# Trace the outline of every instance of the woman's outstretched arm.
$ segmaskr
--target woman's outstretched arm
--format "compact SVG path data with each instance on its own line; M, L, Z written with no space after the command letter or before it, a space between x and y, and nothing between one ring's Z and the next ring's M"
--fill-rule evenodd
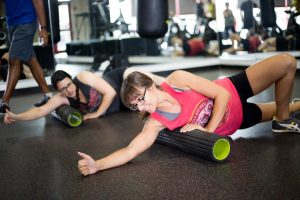
M59 93L50 98L48 102L42 106L38 107L35 107L21 113L18 113L18 114L8 111L6 113L4 117L4 123L9 124L10 124L16 121L22 121L33 120L38 119L45 116L53 111L61 105L65 104L69 104L69 103L67 99L68 98L62 97Z
M160 130L164 129L165 127L155 120L149 119L145 125L143 130L134 138L128 146L117 151L101 159L95 161L92 157L84 153L78 152L78 154L82 159L78 161L78 168L82 175L86 176L97 172L103 170L115 167L125 164L136 157L143 152L149 148L155 141Z

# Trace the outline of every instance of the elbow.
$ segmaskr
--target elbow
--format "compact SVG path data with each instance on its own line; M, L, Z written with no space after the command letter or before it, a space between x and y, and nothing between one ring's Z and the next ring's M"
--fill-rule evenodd
M35 110L35 115L34 113L35 118L33 119L37 119L47 115L47 114L44 110L39 107L34 108Z
M103 95L103 99L104 98L110 101L114 101L113 100L117 95L116 91L114 90L112 90L108 92Z
M129 146L127 148L128 151L127 152L128 154L127 155L129 159L130 160L131 160L138 156L141 152L140 152L137 150Z
M228 100L229 101L232 95L231 94L231 93L226 90L226 93L225 91L226 95L225 93L226 96Z
M232 96L230 92L225 89L224 89L222 93L221 94L223 95L220 96L222 100L223 101L228 103L231 97Z
M117 94L117 93L114 89L111 94L113 99L114 98L115 98Z
M108 94L108 96L111 98L109 99L114 99L117 95L117 93L113 88Z
M131 160L140 155L143 151L143 150L133 147L135 146L130 145L128 146L127 147L127 152L128 160Z
M226 95L227 99L227 102L229 102L232 96L230 92L227 91Z

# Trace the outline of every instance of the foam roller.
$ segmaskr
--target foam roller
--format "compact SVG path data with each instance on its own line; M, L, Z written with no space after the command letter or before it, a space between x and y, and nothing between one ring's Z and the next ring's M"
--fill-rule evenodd
M83 117L81 112L74 108L68 105L60 105L54 112L50 113L59 120L65 124L71 127L76 127L80 125L81 125L82 121L83 121Z
M224 162L228 157L230 153L231 145L231 139L228 137L202 131L198 130L182 133L181 134L180 129L176 129L172 131L168 130L169 129L165 129L160 132L156 141L160 143L173 148L178 149L191 154L210 160L217 162Z

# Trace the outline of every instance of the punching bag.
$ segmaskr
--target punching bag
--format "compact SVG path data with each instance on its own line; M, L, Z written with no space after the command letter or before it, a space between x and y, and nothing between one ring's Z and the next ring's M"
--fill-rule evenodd
M222 162L226 161L230 153L231 145L231 139L228 137L202 131L198 130L194 130L189 132L181 133L179 128L172 131L167 129L163 129L159 134L156 140L156 142L160 143L165 145L197 156L213 161L218 162Z
M168 27L167 23L168 15L168 0L137 0L137 31L140 36L140 37L149 38L160 38L164 36L167 31Z
M275 4L274 5L274 0L260 0L261 18L261 23L263 27L276 27L276 16L274 8Z
M68 105L61 105L54 111L51 114L60 121L67 125L67 126L72 127L77 127L82 124L83 118L82 113L76 109Z

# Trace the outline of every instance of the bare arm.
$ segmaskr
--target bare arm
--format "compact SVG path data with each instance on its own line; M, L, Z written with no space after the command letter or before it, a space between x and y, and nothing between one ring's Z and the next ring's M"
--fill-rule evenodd
M214 106L211 118L210 117L209 123L205 126L206 131L213 132L215 131L222 119L224 115L230 99L232 95L228 91L219 85L211 81L201 77L188 72L179 70L174 72L167 77L170 85L173 85L183 89L187 89L188 88L197 92L209 98L214 100Z
M51 98L50 99L46 104L40 107L35 107L28 110L24 112L17 114L13 113L9 111L5 114L4 121L7 124L9 124L15 121L19 120L23 121L32 120L38 119L45 116L54 110L58 107L63 104L69 104L67 99L64 97L60 96L60 94L57 94Z
M109 107L113 101L116 95L116 92L112 86L103 79L98 76L97 75L90 72L84 71L86 72L82 72L77 76L79 80L88 85L91 87L95 88L99 93L103 95L102 101L99 107L96 112L92 113L89 113L84 116L84 120L89 119L97 118L106 113L106 111Z
M146 150L154 143L160 130L166 128L159 123L151 118L145 125L143 130L136 136L128 146L117 151L103 158L96 161L88 155L83 153L77 152L83 159L78 161L78 166L79 170L82 174L86 176L86 175L93 174L99 171L119 166L124 164L128 162L133 159Z
M43 46L45 46L48 42L48 34L46 20L45 10L43 0L32 0L38 19L39 23L41 28L39 32L39 37L43 39Z

